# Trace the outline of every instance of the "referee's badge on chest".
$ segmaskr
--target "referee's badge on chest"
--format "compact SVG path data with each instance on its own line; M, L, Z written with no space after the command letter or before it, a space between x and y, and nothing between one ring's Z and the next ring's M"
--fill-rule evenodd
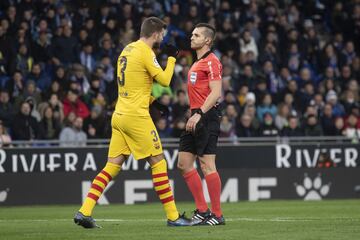
M196 83L197 77L197 72L191 72L190 75L190 82L194 85Z

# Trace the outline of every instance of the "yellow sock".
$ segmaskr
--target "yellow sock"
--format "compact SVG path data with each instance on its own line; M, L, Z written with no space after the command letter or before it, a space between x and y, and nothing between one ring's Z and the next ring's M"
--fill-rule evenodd
M151 167L152 169L152 176L155 190L159 197L162 203L168 219L172 221L176 220L179 216L174 199L172 191L170 186L168 177L167 172L167 164L165 160L166 159L163 159Z
M115 176L117 176L121 168L119 165L112 163L108 162L101 172L97 175L93 181L90 189L86 198L81 207L79 211L84 215L87 216L91 216L97 201L108 184Z

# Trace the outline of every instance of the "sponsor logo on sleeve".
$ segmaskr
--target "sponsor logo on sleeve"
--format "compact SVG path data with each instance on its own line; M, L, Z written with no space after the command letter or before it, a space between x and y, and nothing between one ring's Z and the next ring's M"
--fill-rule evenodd
M155 66L155 67L160 68L160 66L155 56L153 58L153 62Z

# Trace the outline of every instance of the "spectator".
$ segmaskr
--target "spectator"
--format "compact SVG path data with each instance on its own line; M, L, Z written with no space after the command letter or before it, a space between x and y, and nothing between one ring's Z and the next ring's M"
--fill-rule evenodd
M351 113L352 108L358 106L359 99L356 99L353 91L347 90L344 93L342 105L344 106L345 112L347 115Z
M11 138L11 137L7 132L6 128L1 120L0 121L0 145L1 149L3 147L7 147L11 146L12 139Z
M174 120L174 124L173 124L174 126L172 130L171 137L178 138L179 138L181 134L185 129L186 123L186 119L182 117L183 118L178 118Z
M29 98L31 98L36 106L37 105L42 101L41 92L37 89L34 81L30 80L26 82L26 88L22 95L20 95L14 99L14 103L15 109L19 109L19 105L24 101Z
M358 143L360 138L360 129L358 126L358 119L356 115L352 114L350 114L347 120L347 125L344 130L344 135L348 138L352 140L352 143Z
M5 90L1 90L0 93L0 120L2 124L6 127L9 127L12 122L14 115L14 110L12 105L10 101L9 102L10 98L9 93Z
M59 82L54 80L51 84L50 89L43 94L43 98L48 100L51 96L53 94L57 95L58 97L62 99L65 95L64 90L63 92L62 86Z
M220 130L219 137L230 138L236 136L235 131L235 126L234 122L231 121L227 115L224 115L221 120L220 125Z
M83 119L80 117L76 117L71 126L63 128L60 134L59 138L60 142L60 146L65 147L75 147L84 146L86 145L87 137L86 133L82 130L83 124Z
M278 107L278 111L276 116L275 119L275 126L281 131L284 127L288 126L288 118L290 114L290 111L289 106L284 103L280 103Z
M169 138L171 135L171 130L168 125L167 123L167 119L165 118L161 118L156 121L156 126L159 137L163 139L164 138Z
M242 37L240 40L241 52L246 54L246 53L251 51L254 55L255 61L257 60L258 54L258 49L256 43L249 30L244 30L243 35L242 33Z
M347 41L343 50L342 53L345 63L346 64L351 64L353 60L356 56L355 48L354 46L354 42L352 41Z
M56 81L60 83L63 87L68 87L68 80L66 74L66 72L64 66L60 65L56 67L55 71L55 75L53 81Z
M66 117L70 112L74 112L76 115L76 116L81 118L85 118L89 116L89 112L88 108L79 98L79 92L75 90L69 90L66 97L63 102L63 106L64 116Z
M339 82L342 88L344 88L349 81L351 80L352 76L352 71L350 66L349 65L345 65L341 67L340 77L339 78Z
M88 79L85 74L85 70L83 66L80 64L74 64L73 67L73 74L70 78L70 86L72 82L76 86L74 90L78 90L81 94L85 94L89 91L90 87L90 83L89 83ZM71 89L71 86L70 87Z
M281 90L285 88L285 83L281 81L281 80L275 71L273 64L271 61L267 60L263 65L263 70L265 75L268 88L269 89L271 94L278 94L276 93L283 91Z
M36 83L36 87L38 88L42 91L46 91L50 85L51 81L43 70L40 64L38 63L34 63L32 67L31 71L27 76L27 82L29 81L33 81Z
M343 117L345 114L345 110L342 104L338 103L338 99L337 95L335 91L332 90L328 92L326 96L326 102L330 104L332 104L331 105L333 109L333 116L336 117Z
M234 104L228 104L230 105L226 105L228 106L226 107L224 116L227 116L228 120L229 121L233 124L235 124L237 116L238 116L238 112Z
M18 70L17 69L14 73L12 78L6 83L5 87L10 95L11 100L13 100L18 97L24 93L25 83L22 73Z
M299 121L297 117L293 115L290 115L288 118L288 126L286 126L282 129L281 134L283 136L291 137L295 137L304 136L304 134L302 130L299 126Z
M335 124L335 130L334 135L337 136L343 136L345 135L344 126L344 119L340 117L337 117L335 120L334 126Z
M142 18L153 14L163 16L168 26L164 42L174 42L180 49L180 53L171 87L165 90L155 85L154 96L158 98L164 93L170 94L169 102L175 102L171 91L186 90L187 85L185 81L194 57L189 53L191 41L183 41L190 38L195 21L205 21L217 26L217 40L213 47L216 54L220 56L223 67L223 89L231 91L237 95L234 103L229 93L224 94L224 107L230 104L235 104L238 118L246 111L250 115L256 112L253 105L257 104L260 113L251 120L251 125L256 128L264 113L261 109L264 96L270 94L275 108L283 108L278 104L285 103L291 115L304 116L303 127L310 113L321 117L317 119L324 128L324 134L330 134L328 117L324 120L324 107L326 102L332 105L333 112L331 118L339 122L344 118L347 126L347 116L358 111L360 66L359 50L356 44L360 41L357 24L360 6L351 3L324 1L317 1L323 9L315 8L313 4L297 4L292 1L283 1L275 4L274 1L249 1L221 1L217 4L202 4L198 1L185 2L171 1L145 3L137 1L124 2L116 0L103 3L75 3L68 1L53 4L46 1L42 3L31 1L12 1L2 4L4 9L0 27L0 89L5 90L9 93L11 103L15 112L20 108L21 103L30 97L41 114L49 104L49 98L63 99L62 91L71 89L79 92L78 96L83 100L88 109L99 106L108 111L117 98L117 88L115 63L118 55L124 47L136 37L136 33ZM181 125L181 121L188 112L183 109L185 103L169 105L173 110L173 115L166 119L169 126ZM60 107L52 106L53 113L61 122L65 119L59 115ZM318 22L313 16L325 17ZM338 135L342 132L338 128L333 134ZM274 114L275 124L280 127ZM312 105L309 113L307 105ZM4 124L8 124L9 120L3 120ZM327 39L325 45L320 42Z
M237 99L233 91L226 91L224 94L224 99L221 104L221 109L226 109L228 105L233 105L236 109L234 110L239 111L240 109L240 108L237 102Z
M103 70L104 74L103 80L104 79L107 85L113 82L114 80L114 67L113 67L111 58L107 56L102 56L99 66L99 68Z
M53 93L50 97L48 101L41 104L44 106L42 108L39 104L39 111L40 109L44 109L48 106L50 106L52 109L53 114L53 118L57 120L60 123L62 123L64 119L64 115L63 106L62 102L59 100L59 96L58 95Z
M304 128L304 132L305 136L322 136L323 134L323 130L321 126L319 125L317 117L314 115L308 115L306 120L306 124Z
M66 66L67 66L71 63L75 62L76 58L76 52L77 40L76 38L72 36L72 30L70 26L66 25L62 28L63 32L60 36L54 38L52 44L52 49L53 61L59 65L60 63Z
M39 139L41 138L40 133L39 126L37 120L32 116L31 115L31 107L29 103L27 102L23 102L20 107L20 111L17 115L16 114L12 123L12 135L14 140L30 140Z
M25 99L25 102L29 103L31 110L30 115L31 113L31 116L35 118L38 123L41 119L41 116L38 110L37 109L37 104L34 98L30 96Z
M260 126L260 122L256 116L256 109L255 105L251 104L247 105L244 108L243 114L249 115L251 118L252 119L251 122L252 127L256 130L258 130L259 126Z
M237 102L238 100L239 105L241 108L245 105L246 99L246 97L249 92L249 87L246 85L242 85L238 91L237 98ZM253 105L254 104L256 99L254 94L254 101Z
M240 119L239 117L236 124L236 133L237 137L257 137L256 132L253 128L251 122L252 124L252 120L251 116L247 115L248 114L243 114Z
M105 120L103 115L103 111L101 106L97 105L98 106L95 106L91 109L90 116L85 119L83 128L84 130L87 134L88 139L100 139L105 138Z
M125 25L124 29L121 30L119 37L119 44L121 48L117 50L118 54L123 48L134 40L135 40L135 33L133 21L131 19L127 19L125 23Z
M43 135L43 139L53 140L54 139L58 139L61 128L61 125L59 119L55 117L54 116L52 108L49 106L47 106L43 111L42 115L42 119L39 125L40 125L41 131Z
M36 40L34 44L33 42L32 49L32 55L34 58L34 60L35 62L48 63L52 56L51 49L51 42L48 35L45 31L43 31L39 33L39 38L36 38Z
M175 121L175 119L179 119L186 115L187 110L188 112L189 106L187 102L187 99L185 91L181 90L178 90L176 95L177 97L177 101L173 104L172 109L172 117Z
M323 100L323 95L319 93L316 93L311 101L310 101L309 105L310 105L314 106L316 110L318 113L322 112L325 105L325 102Z
M301 96L302 100L302 104L301 109L304 110L307 105L309 105L314 96L315 92L314 85L310 82L306 82L304 86L304 89Z
M279 135L279 131L276 127L273 121L273 115L269 112L265 112L263 118L263 122L260 127L259 130L259 136L264 137L274 137Z
M28 75L28 73L32 70L32 66L34 62L34 59L31 57L29 53L28 48L25 44L21 44L18 51L15 62L16 62L16 68L20 70L21 71L23 75Z
M96 61L93 52L93 47L91 43L89 42L88 42L83 45L82 50L79 57L80 61L81 64L86 67L87 71L91 72L94 70L96 63Z
M335 124L335 119L333 116L333 112L332 105L330 104L326 104L324 108L323 113L321 117L321 123L324 133L325 136L331 136L335 135L336 131Z
M101 59L100 58L105 56L110 58L112 60L110 61L115 61L118 56L117 55L116 49L114 47L113 43L111 39L103 39L101 42L100 49L98 50L98 54L97 59Z
M93 76L92 80L91 78L90 88L88 92L83 96L83 99L84 101L87 105L88 106L92 107L96 98L98 97L96 96L100 93L101 83L100 79L95 76Z
M257 118L261 121L259 122L264 122L264 117L265 113L269 113L272 115L272 119L274 119L277 113L277 109L276 107L272 102L272 98L271 94L265 94L262 101L262 104L257 107Z
M256 102L259 104L261 104L263 100L265 95L268 94L267 84L265 79L261 77L260 77L256 83L256 86L253 92L255 94L256 98Z

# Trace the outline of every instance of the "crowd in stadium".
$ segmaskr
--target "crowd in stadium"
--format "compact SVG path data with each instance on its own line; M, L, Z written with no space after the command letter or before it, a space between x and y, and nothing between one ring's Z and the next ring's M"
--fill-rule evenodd
M195 58L190 48L191 31L198 22L206 22L216 26L218 35L213 50L223 63L223 100L220 105L223 110L219 137L294 136L346 136L353 139L360 139L359 87L360 79L360 1L305 0L301 1L289 0L190 0L186 1L168 0L129 1L117 0L99 1L23 0L19 1L3 0L0 5L0 142L8 143L12 140L57 139L63 140L74 139L80 142L90 139L109 138L111 133L110 119L117 97L116 61L124 46L137 39L142 19L149 16L161 17L168 25L164 42L174 42L180 50L171 86L166 88L154 83L153 96L170 108L170 115L164 116L151 109L160 137L178 137L185 126L189 113L187 99L187 73ZM162 54L160 48L156 50L160 64L165 67L167 57Z

